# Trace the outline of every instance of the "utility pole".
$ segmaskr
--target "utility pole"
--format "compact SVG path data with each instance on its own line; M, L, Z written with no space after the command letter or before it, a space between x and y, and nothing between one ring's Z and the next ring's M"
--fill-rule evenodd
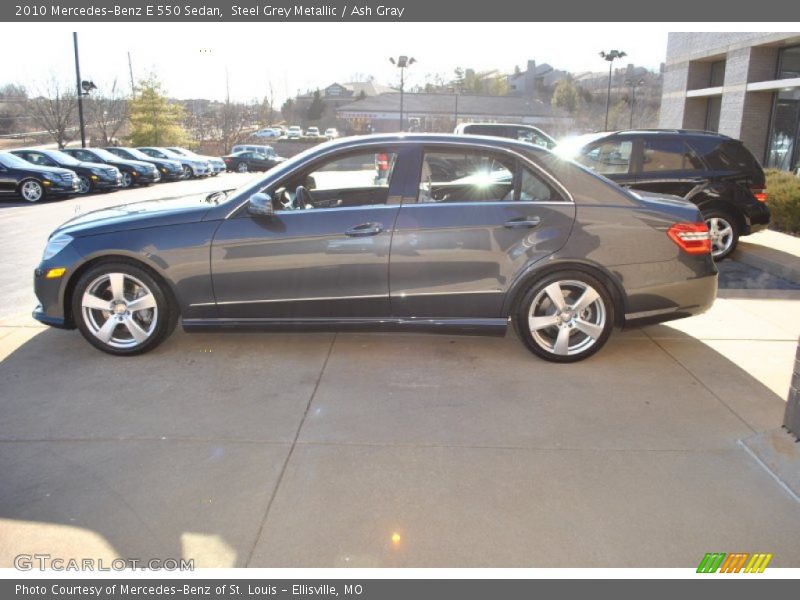
M131 56L130 51L128 51L127 54L129 70L130 80L131 89L132 97L135 97L135 89L134 78L133 74Z
M78 44L77 32L73 32L74 52L75 61L76 79L77 98L78 102L79 121L81 140L81 145L84 149L86 147L84 118L83 107L83 97L84 93L82 87L82 82L80 72Z
M605 60L609 62L609 69L608 84L606 104L605 123L604 131L608 131L608 122L610 103L610 99L612 75L612 71L613 61L616 59L620 59L628 55L623 51L615 50L611 50L608 52L602 51L598 54Z

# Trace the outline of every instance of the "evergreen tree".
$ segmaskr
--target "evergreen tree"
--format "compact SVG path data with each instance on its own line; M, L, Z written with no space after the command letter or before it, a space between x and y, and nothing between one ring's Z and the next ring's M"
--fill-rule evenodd
M307 111L307 119L311 122L318 122L322 117L325 107L325 105L321 97L320 91L316 90L313 95L312 101Z
M130 113L131 131L129 138L132 146L158 146L181 145L185 143L186 133L181 124L184 115L183 106L171 103L165 94L161 85L155 76L151 76L140 82L137 95L130 103Z

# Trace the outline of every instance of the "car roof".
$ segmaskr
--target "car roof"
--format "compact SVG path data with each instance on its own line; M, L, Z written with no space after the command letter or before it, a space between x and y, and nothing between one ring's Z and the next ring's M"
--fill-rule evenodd
M327 142L320 145L329 148L345 148L368 143L372 144L379 143L391 144L404 142L426 144L426 143L461 144L467 143L482 146L490 145L500 148L513 148L525 152L533 152L550 153L547 149L525 142L503 137L466 134L420 133L393 133L389 134L376 134L345 137Z
M690 136L705 137L725 139L734 139L726 135L717 132L705 130L681 129L675 129L643 128L641 129L632 129L604 132L597 132L589 135L597 135L598 137L622 135L629 136L641 136L666 135L673 135Z

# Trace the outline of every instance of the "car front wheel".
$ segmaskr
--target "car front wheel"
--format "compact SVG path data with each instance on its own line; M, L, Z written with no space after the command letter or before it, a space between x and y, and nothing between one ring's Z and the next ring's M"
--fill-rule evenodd
M177 319L177 313L161 283L146 270L134 264L125 262L102 263L83 274L75 287L72 303L72 312L76 323L83 336L98 349L113 355L135 355L151 350L161 343L173 330Z
M711 240L712 252L712 257L716 260L722 260L731 254L738 244L739 234L739 228L736 220L724 211L712 210L703 215L704 220L709 230Z
M79 175L79 183L78 194L83 195L87 194L91 192L93 187L92 182L89 177L87 177L84 175Z
M122 175L122 188L130 188L133 184L133 177L131 173L123 170Z
M32 203L37 202L43 199L45 195L44 189L41 183L35 180L27 180L22 183L19 189L19 193L24 200Z
M237 167L237 171L240 173L247 173L249 169L248 164L244 162L240 162L238 166Z
M610 295L605 286L597 279L580 271L566 271L546 276L533 284L523 297L517 308L515 319L516 329L525 345L536 355L549 361L563 363L580 361L597 352L606 342L612 330L614 321L614 306Z

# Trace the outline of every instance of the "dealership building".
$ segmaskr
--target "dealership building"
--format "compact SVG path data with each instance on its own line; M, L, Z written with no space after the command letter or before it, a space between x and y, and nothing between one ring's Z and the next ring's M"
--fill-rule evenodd
M795 171L800 165L800 33L755 33L749 32L723 33L669 33L660 118L660 127L710 130L741 139L765 166Z

